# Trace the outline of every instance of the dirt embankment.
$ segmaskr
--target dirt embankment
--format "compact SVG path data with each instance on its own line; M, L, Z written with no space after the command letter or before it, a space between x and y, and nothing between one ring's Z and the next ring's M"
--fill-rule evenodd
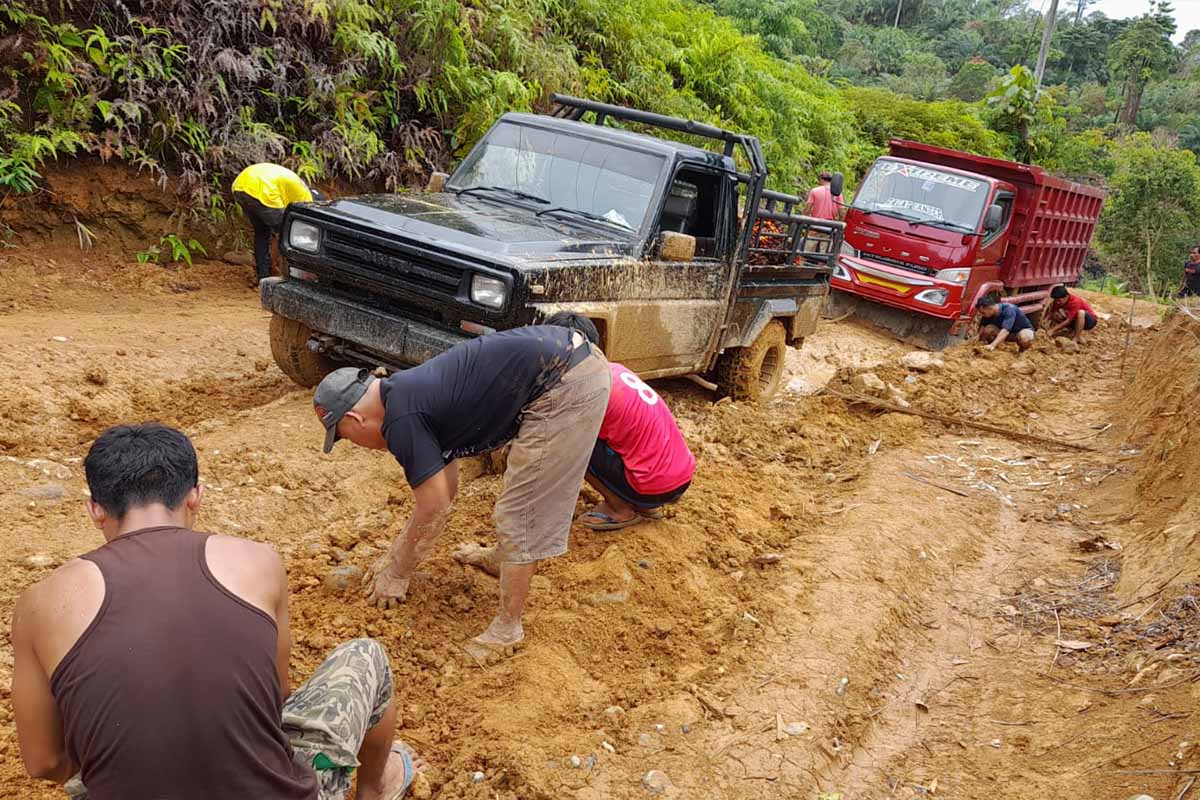
M1130 472L1129 479L1113 483L1114 520L1127 524L1133 534L1124 545L1122 578L1116 589L1125 603L1152 596L1178 594L1184 586L1200 586L1200 426L1200 312L1182 309L1165 321L1142 351L1127 363L1128 389L1121 402L1121 427L1127 442L1120 454Z

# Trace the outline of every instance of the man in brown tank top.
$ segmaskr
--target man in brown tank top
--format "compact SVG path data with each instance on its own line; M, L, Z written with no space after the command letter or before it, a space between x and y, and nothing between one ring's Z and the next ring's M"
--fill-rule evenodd
M289 696L288 667L290 644L286 573L280 557L269 545L191 530L202 500L195 450L184 434L162 425L149 424L110 428L93 443L84 464L91 497L86 508L107 544L62 566L22 595L14 612L12 638L15 658L12 699L22 759L30 775L65 784L69 796L95 800L249 798L268 800L328 800L345 797L357 770L359 800L401 798L422 767L392 736L396 723L391 674L383 647L365 638L342 644L302 687Z

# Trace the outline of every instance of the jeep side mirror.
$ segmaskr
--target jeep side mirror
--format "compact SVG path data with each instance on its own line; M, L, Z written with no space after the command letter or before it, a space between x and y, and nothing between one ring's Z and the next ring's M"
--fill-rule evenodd
M446 182L449 176L447 173L434 171L430 176L426 186L425 191L431 193L438 193L443 191Z
M660 235L658 249L659 256L663 261L682 262L691 262L695 255L697 242L693 236L672 231L663 231Z
M988 208L985 216L984 225L984 230L990 232L997 231L1000 227L1003 220L1003 209L1001 205L997 204L991 204Z
M844 187L844 175L838 171L832 174L831 187L831 195L835 197L842 195Z

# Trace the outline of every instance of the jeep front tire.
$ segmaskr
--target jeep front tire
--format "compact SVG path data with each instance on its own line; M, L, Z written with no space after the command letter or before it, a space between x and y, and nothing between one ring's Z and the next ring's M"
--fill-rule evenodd
M304 387L315 387L323 377L336 368L336 364L329 358L308 348L308 342L314 332L303 323L277 315L272 316L270 324L270 345L273 358L283 373L296 383Z

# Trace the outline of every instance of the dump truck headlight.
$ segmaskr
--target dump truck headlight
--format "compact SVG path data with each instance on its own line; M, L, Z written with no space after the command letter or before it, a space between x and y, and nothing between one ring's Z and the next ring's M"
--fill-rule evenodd
M476 274L472 277L470 295L473 302L495 309L500 309L505 305L507 298L507 288L502 280L484 275Z
M306 222L296 220L290 224L288 240L290 246L303 252L314 253L319 249L320 241L320 229L316 226Z
M928 289L919 293L915 296L915 300L935 306L941 306L945 304L948 298L948 291L944 289Z
M859 257L859 251L843 239L839 253L843 255L855 257Z
M839 262L835 261L832 272L833 277L846 281L851 281L851 277L849 271Z
M935 275L935 279L960 285L964 285L969 281L971 270L968 268L952 268L938 271Z

